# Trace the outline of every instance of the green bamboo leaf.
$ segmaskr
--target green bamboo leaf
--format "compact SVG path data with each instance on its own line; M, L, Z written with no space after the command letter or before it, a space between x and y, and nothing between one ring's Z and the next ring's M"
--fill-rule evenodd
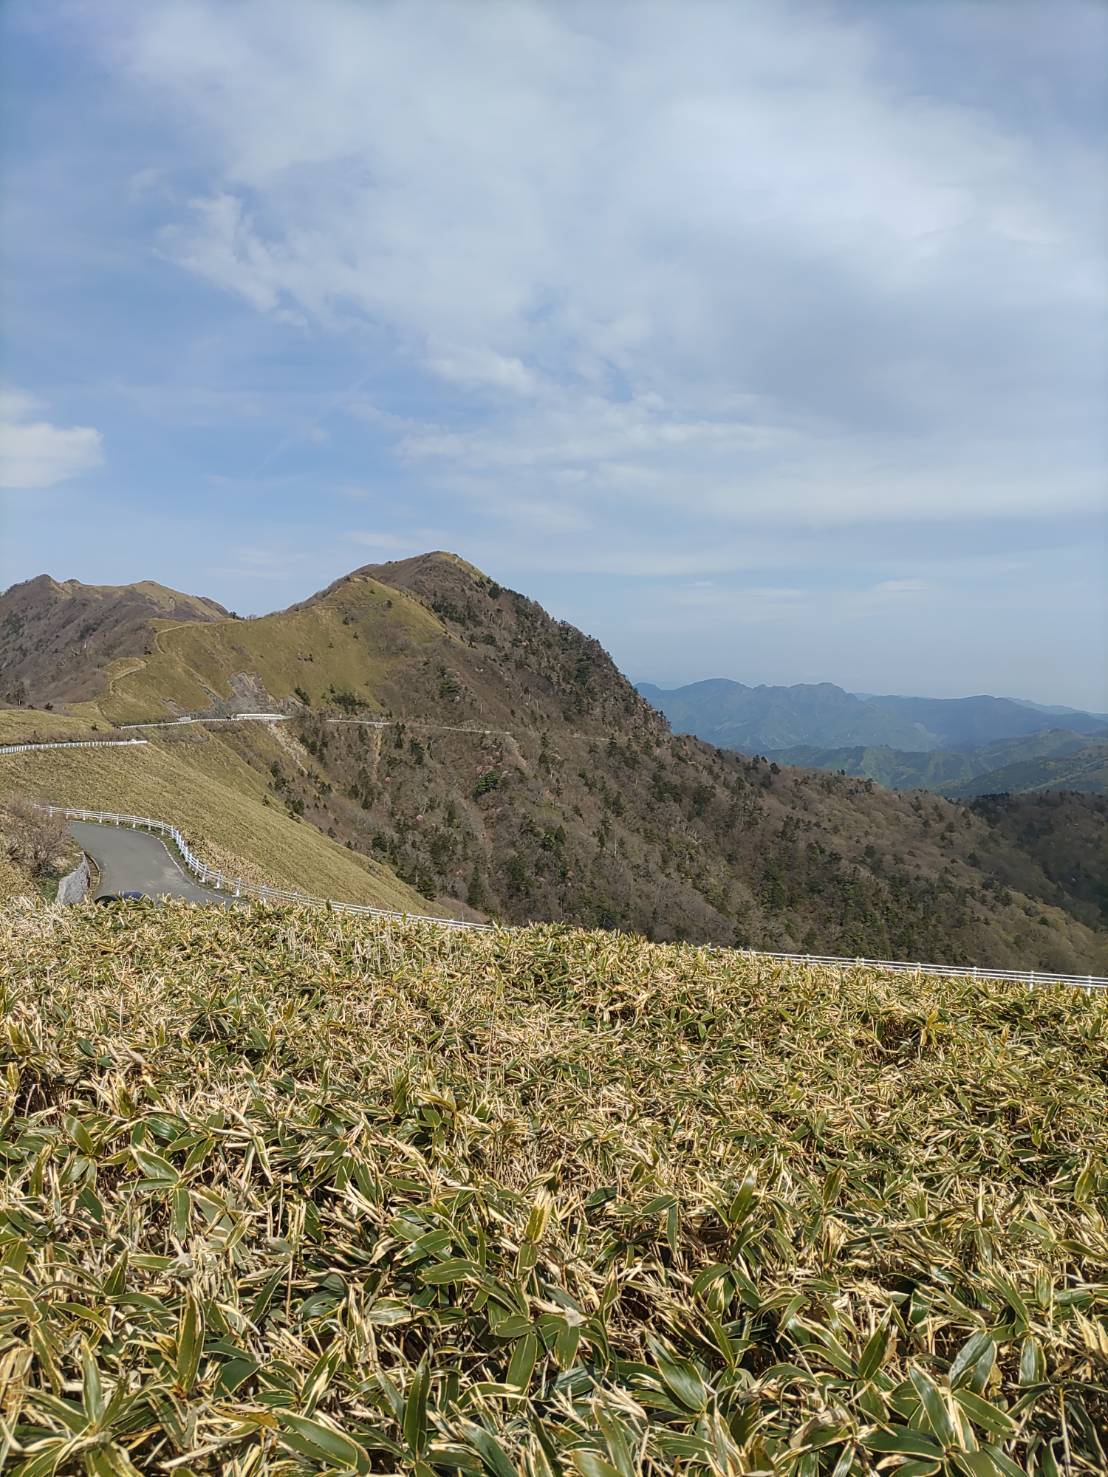
M675 1257L678 1251L680 1224L680 1210L676 1201L668 1207L666 1214L666 1239L671 1255Z
M523 1315L515 1314L509 1314L493 1322L490 1319L490 1327L493 1334L500 1339L515 1339L521 1337L531 1330L531 1320Z
M505 1382L525 1392L529 1384L538 1354L538 1341L534 1332L529 1332L515 1343Z
M581 1336L581 1329L579 1325L567 1325L558 1330L555 1341L555 1358L558 1365L562 1370L568 1370L575 1360Z
M336 1427L289 1411L281 1410L275 1412L282 1441L293 1449L316 1460L360 1473L368 1473L371 1469L368 1451Z
M1012 1282L995 1270L991 1276L992 1285L1000 1292L1016 1315L1017 1332L1027 1333L1030 1329L1031 1317L1027 1304Z
M887 1317L877 1327L866 1343L858 1360L857 1371L860 1378L867 1381L871 1380L884 1363L892 1338L892 1327L891 1318Z
M203 1310L194 1295L190 1292L185 1295L178 1328L176 1348L176 1362L177 1382L181 1390L187 1394L191 1389L196 1377L203 1349L204 1331Z
M82 1343L81 1352L82 1378L82 1405L90 1424L94 1426L98 1423L105 1409L105 1400L96 1360L87 1343Z
M751 1168L745 1177L740 1188L732 1200L727 1213L727 1221L733 1227L738 1225L746 1215L754 1199L757 1174L756 1168Z
M250 1307L249 1316L252 1323L261 1324L267 1312L276 1290L286 1278L287 1273L282 1269L273 1273L267 1280L256 1295Z
M976 1425L996 1436L1009 1437L1016 1431L1017 1426L1009 1414L969 1389L960 1389L954 1393L954 1400Z
M951 1446L956 1441L956 1432L949 1408L942 1393L926 1373L917 1367L912 1367L908 1373L933 1433L944 1446Z
M105 1297L112 1298L120 1296L125 1289L128 1264L128 1254L125 1248L116 1260L104 1281L102 1290Z
M483 1427L468 1422L464 1428L465 1435L481 1457L487 1470L497 1477L519 1477L519 1472L516 1466L509 1458L500 1443L493 1434Z
M136 1145L131 1147L131 1154L147 1182L156 1187L168 1187L176 1184L179 1178L178 1171L167 1159L153 1151Z
M709 1393L699 1373L692 1364L685 1360L673 1357L657 1340L648 1340L664 1384L676 1400L690 1411L700 1411L706 1407Z
M721 1263L715 1263L701 1271L694 1280L692 1286L692 1293L697 1296L703 1294L706 1290L729 1274L730 1268L729 1264Z
M248 1357L229 1359L220 1365L217 1383L221 1392L229 1396L234 1394L245 1381L257 1373L260 1367L256 1361Z
M190 1194L187 1186L179 1184L173 1189L171 1198L172 1210L173 1233L178 1241L183 1241L187 1238L189 1226Z
M950 1460L957 1471L964 1472L969 1477L998 1477L998 1469L995 1465L989 1452L983 1449L973 1451L963 1450L950 1453Z
M1000 1477L1025 1477L1025 1470L1001 1449L995 1446L990 1445L982 1448L988 1455ZM1044 1460L1041 1469L1044 1477L1051 1477L1049 1466ZM1049 1455L1049 1448L1042 1448L1044 1455Z
M1025 1386L1043 1383L1046 1376L1046 1362L1040 1343L1032 1334L1024 1339L1021 1347L1019 1365L1019 1383Z
M85 1125L79 1119L72 1116L66 1116L63 1121L67 1132L83 1153L90 1157L95 1156L96 1149L95 1144Z
M637 1463L633 1453L639 1442L634 1431L626 1427L619 1414L598 1401L594 1408L595 1418L604 1437L610 1459L618 1471L620 1477L635 1477Z
M72 1445L69 1439L62 1437L45 1439L35 1444L33 1453L13 1470L13 1477L52 1477L59 1469Z
M943 1458L943 1450L931 1437L904 1427L880 1430L867 1433L861 1438L861 1445L870 1451L911 1456L938 1461Z
M428 1358L425 1354L418 1367L410 1385L404 1407L403 1424L404 1440L410 1451L418 1458L426 1448L428 1433L427 1418L427 1407L429 1383L429 1373Z
M995 1354L995 1342L991 1334L985 1331L977 1331L962 1345L952 1361L948 1376L951 1387L956 1390L960 1384L970 1381L974 1371L980 1360L991 1352Z
M622 1477L621 1472L606 1459L597 1452L581 1449L576 1449L569 1454L570 1463L582 1477Z
M431 1285L444 1285L478 1278L481 1274L481 1267L472 1260L461 1258L451 1258L419 1270L419 1276L424 1283Z
M39 1411L54 1417L73 1434L82 1434L88 1429L90 1417L83 1405L79 1406L73 1401L38 1390L33 1397L33 1406Z

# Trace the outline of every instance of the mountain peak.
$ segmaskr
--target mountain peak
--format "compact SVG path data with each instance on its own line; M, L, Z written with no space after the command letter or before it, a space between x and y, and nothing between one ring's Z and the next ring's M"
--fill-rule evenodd
M427 599L442 593L453 582L463 580L468 585L477 585L483 588L495 587L495 583L479 569L458 555L446 550L434 550L404 558L363 565L338 578L305 600L296 602L290 609L299 610L328 599L354 583L368 580Z

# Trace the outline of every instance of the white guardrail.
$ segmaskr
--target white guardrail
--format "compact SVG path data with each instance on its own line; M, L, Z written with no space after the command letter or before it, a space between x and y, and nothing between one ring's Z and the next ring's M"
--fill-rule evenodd
M197 858L192 852L179 829L167 822L148 817L95 811L78 808L47 806L49 813L63 815L67 818L109 825L121 825L162 835L171 840L188 870L203 884L235 898L249 896L268 901L285 902L366 916L433 923L448 928L491 931L494 925L405 912L338 901L229 876Z
M289 721L288 716L280 713L243 713L225 716L189 715L167 720L153 720L148 722L123 724L119 725L121 731L152 728L177 727L194 724L254 722L273 723Z
M192 853L180 831L169 823L154 818L52 806L47 810L74 819L112 825L123 825L168 836L173 842L186 866L200 881L234 897L252 896L263 900L326 908L339 912L404 921L428 922L451 929L493 932L497 925L411 913L337 901L230 877L201 861ZM747 949L734 950L749 957L839 969L862 967L910 975L1010 982L1035 986L1062 984L1081 987L1089 991L1108 989L1108 977L1064 974L1047 971L996 970L974 966L937 964L835 956L819 956Z
M62 741L43 743L32 743L0 746L0 753L5 754L44 750L76 748L96 748L145 745L150 741L143 739L118 739L114 740Z

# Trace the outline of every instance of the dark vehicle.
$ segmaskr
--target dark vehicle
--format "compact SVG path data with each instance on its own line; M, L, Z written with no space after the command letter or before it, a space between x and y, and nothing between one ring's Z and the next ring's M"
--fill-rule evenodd
M146 895L140 891L129 890L118 894L103 894L95 898L95 902L99 904L106 904L127 901L145 900Z

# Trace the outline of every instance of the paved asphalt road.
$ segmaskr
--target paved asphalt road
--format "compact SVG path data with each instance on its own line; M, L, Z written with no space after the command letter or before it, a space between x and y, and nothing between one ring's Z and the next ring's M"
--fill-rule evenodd
M89 822L72 821L69 829L83 850L92 857L100 870L101 882L94 896L135 890L152 897L167 895L195 902L227 905L230 901L226 895L201 887L191 880L171 854L161 839L147 832Z

